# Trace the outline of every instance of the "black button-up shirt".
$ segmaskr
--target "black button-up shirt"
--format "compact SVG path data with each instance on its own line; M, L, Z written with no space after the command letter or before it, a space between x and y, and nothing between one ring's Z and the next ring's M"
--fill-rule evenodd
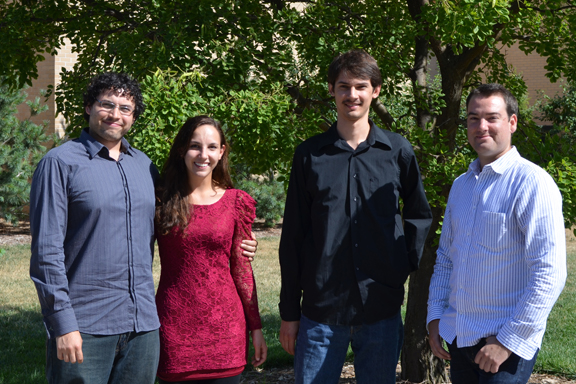
M432 214L426 199L417 162L411 144L400 135L380 129L373 122L367 139L354 150L338 134L335 123L328 131L306 141L297 147L294 157L285 209L282 235L279 252L282 275L282 284L279 307L282 319L286 321L299 321L301 313L315 321L328 324L352 325L379 321L392 316L398 312L404 298L404 284L410 272L417 269L426 237L432 221ZM399 198L404 202L401 212Z

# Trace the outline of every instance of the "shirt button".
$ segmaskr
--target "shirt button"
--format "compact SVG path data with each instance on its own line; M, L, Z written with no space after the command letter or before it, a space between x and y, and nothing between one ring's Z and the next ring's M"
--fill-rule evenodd
M355 198L352 200L357 201L357 197L353 197Z
M354 224L357 224L357 220L354 220Z
M358 246L357 242L355 245L356 249Z
M357 178L357 174L355 174L354 173L353 178Z

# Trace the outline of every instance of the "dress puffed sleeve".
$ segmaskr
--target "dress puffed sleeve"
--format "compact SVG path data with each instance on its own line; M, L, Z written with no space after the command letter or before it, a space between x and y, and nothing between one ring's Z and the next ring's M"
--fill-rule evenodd
M231 274L242 303L247 322L248 330L262 329L259 313L256 286L252 269L251 264L247 257L243 256L240 245L243 240L251 239L251 229L255 218L256 202L250 195L243 191L237 189L235 209L236 215L236 221L230 262Z

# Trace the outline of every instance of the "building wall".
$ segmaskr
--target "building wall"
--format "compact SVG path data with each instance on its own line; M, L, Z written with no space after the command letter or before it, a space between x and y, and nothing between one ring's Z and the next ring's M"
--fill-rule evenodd
M522 76L528 88L529 101L532 106L538 99L538 91L544 91L545 94L552 97L562 93L561 82L551 83L549 79L545 76L546 70L545 71L546 59L535 52L527 55L519 49L517 44L510 47L505 47L501 50L505 55L509 64L511 64L516 72Z
M36 124L41 124L46 121L48 122L46 131L48 134L57 133L61 138L65 132L66 122L62 115L56 116L56 109L55 98L53 94L46 101L41 95L41 90L47 90L49 85L57 86L60 81L60 73L63 67L71 71L77 59L77 54L72 52L72 46L68 44L58 51L58 53L55 57L48 54L43 55L45 60L38 63L38 78L33 81L33 85L25 90L28 95L28 100L33 100L37 97L41 97L41 102L48 106L48 110L36 116L30 118L30 112L29 107L25 104L18 106L18 119L29 119Z

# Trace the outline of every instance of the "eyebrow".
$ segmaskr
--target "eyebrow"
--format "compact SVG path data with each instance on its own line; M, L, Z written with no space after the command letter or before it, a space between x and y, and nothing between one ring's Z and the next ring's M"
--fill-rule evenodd
M120 104L112 101L108 99L103 98L103 99L99 101L104 101L120 106L127 106L132 107L134 106L130 103L131 104Z
M190 143L190 145L195 144L200 144L200 142L198 141L191 140ZM213 143L209 143L208 145L220 145L216 142L211 142Z
M362 80L354 84L357 85L366 85L370 84L370 81L368 80ZM336 82L336 85L341 85L339 84L346 85L350 85L353 83L351 83L344 81L341 80Z
M499 117L502 115L498 112L490 112L485 114L486 115L489 117L495 116ZM472 112L468 112L467 116L477 116L480 114L475 112L470 111Z

